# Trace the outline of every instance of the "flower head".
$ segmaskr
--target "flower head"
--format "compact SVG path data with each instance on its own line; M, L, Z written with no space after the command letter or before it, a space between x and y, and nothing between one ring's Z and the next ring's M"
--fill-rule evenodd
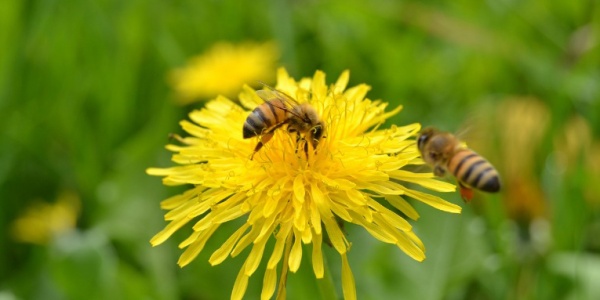
M313 77L296 81L280 68L276 89L289 95L301 103L309 103L321 117L325 125L325 136L311 152L298 151L298 139L284 128L276 130L272 139L250 159L259 138L242 139L242 127L251 110L263 102L251 88L245 87L239 98L244 108L222 96L208 103L206 107L190 114L192 122L182 121L181 126L192 136L180 139L184 146L169 145L168 149L176 152L172 160L181 166L163 169L151 168L147 172L152 175L165 176L163 182L167 185L195 184L194 188L160 203L163 209L170 210L164 217L171 223L151 240L152 245L159 245L186 223L195 220L192 235L179 246L186 249L178 261L181 266L186 265L200 253L208 239L223 223L240 218L246 221L210 258L210 263L215 266L230 256L234 257L250 246L250 251L236 280L232 294L233 300L242 298L250 276L255 272L263 257L268 240L272 237L276 240L267 264L263 282L262 299L271 298L277 286L277 268L282 265L278 296L285 294L285 274L298 270L303 257L302 244L312 244L312 268L317 279L324 276L322 245L325 240L341 255L344 298L355 299L355 288L347 257L351 244L346 238L340 225L342 221L362 226L377 239L397 246L416 261L425 259L423 244L413 232L410 223L383 203L387 202L410 218L417 219L418 214L404 197L409 197L449 212L460 212L460 207L427 193L410 188L405 183L415 184L436 191L454 191L453 185L433 179L432 173L415 173L403 169L410 164L422 164L414 138L421 125L414 124L382 130L376 130L386 119L400 111L401 106L386 113L386 102L365 99L369 87L363 84L346 89L350 73L344 72L330 88L326 85L324 72L317 71Z
M182 104L186 104L196 101L221 95L232 96L240 91L240 87L245 83L261 80L268 81L272 79L272 72L279 55L276 45L272 42L263 44L249 43L237 45L222 42L216 44L204 54L192 58L186 66L175 70L171 73L170 80L178 96L177 100Z

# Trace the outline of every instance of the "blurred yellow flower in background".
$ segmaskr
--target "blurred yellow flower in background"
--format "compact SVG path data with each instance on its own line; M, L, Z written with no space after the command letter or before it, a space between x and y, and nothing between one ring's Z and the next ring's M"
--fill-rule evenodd
M600 208L600 186L596 183L600 182L600 141L594 139L592 128L587 120L579 115L573 115L566 123L559 134L554 137L554 146L556 163L565 178L576 174L579 168L583 167L584 176L582 185L583 195L590 206L596 209Z
M535 165L537 152L540 148L550 120L550 114L545 104L538 99L527 97L515 97L504 100L497 109L497 126L502 129L500 132L502 156L504 164L504 175L510 183L508 183L504 199L508 212L513 218L527 223L538 218L548 218L549 211L547 200L544 195L540 183L540 176L536 170Z
M218 95L233 96L240 92L240 88L243 84L261 81L270 82L273 78L273 74L279 55L278 47L274 42L262 43L263 44L249 42L237 45L224 42L220 42L211 47L208 51L191 59L184 67L174 70L170 75L170 82L177 94L177 101L181 104L186 104L211 98Z
M15 240L22 242L43 245L48 244L54 238L75 228L81 204L78 196L72 192L63 192L54 204L39 201L32 204L16 219L12 225L12 234Z
M207 241L222 223L242 218L246 221L208 260L213 265L221 264L228 256L236 257L251 244L251 249L233 287L231 299L241 299L245 292L249 278L257 269L263 257L268 240L274 235L275 243L266 266L261 299L269 299L278 287L277 298L285 298L285 283L288 271L297 272L303 257L303 244L312 244L312 267L316 278L323 278L325 266L322 250L322 242L330 244L341 256L342 289L346 299L356 299L354 279L346 256L351 247L341 227L342 221L362 226L376 239L397 246L415 260L422 261L425 257L423 244L413 231L410 223L383 203L387 203L415 221L420 216L405 198L412 198L447 212L459 213L461 208L438 197L412 188L412 183L433 191L450 192L455 190L454 185L434 179L432 173L416 173L403 169L410 165L422 164L414 139L421 126L417 123L404 126L393 126L389 129L377 129L386 119L398 113L402 106L386 112L387 102L364 98L371 87L361 84L347 89L349 72L343 72L336 82L328 88L323 71L317 71L313 77L296 81L281 68L278 73L276 89L291 95L301 103L307 102L314 107L325 123L325 138L320 141L316 152L309 152L308 157L301 151L297 151L296 139L284 129L277 130L273 138L250 160L257 138L242 139L242 127L251 110L263 102L253 90L246 86L239 97L243 107L222 96L207 103L205 107L190 114L191 122L182 120L181 125L191 136L179 139L184 145L168 145L168 149L174 152L173 161L180 165L170 168L149 168L148 174L162 176L164 185L195 185L189 191L163 201L160 206L167 211L165 218L170 223L150 241L158 246L189 221L196 220L192 235L178 246L185 249L178 262L181 267L189 264L203 249ZM276 275L281 262L279 285Z
M484 138L470 138L469 145L494 161L504 180L504 190L501 194L506 211L510 218L524 225L528 225L535 219L547 219L549 212L548 204L540 184L540 174L536 168L537 152L540 148L550 120L550 114L545 104L535 97L508 97L494 107L482 105L477 113L479 121L475 121L471 135Z

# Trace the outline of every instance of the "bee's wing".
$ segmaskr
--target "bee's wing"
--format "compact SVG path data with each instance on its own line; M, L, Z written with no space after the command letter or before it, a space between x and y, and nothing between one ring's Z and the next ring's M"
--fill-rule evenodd
M265 88L261 90L256 91L257 95L266 102L276 100L280 100L285 103L287 107L282 109L288 110L300 104L296 100L287 94L270 86L266 84L261 82Z

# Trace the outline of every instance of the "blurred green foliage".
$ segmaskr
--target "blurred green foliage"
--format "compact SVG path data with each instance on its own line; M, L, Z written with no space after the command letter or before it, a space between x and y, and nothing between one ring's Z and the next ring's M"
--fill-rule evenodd
M321 1L311 0L263 1L143 1L3 0L0 15L0 171L0 298L49 299L227 299L242 261L239 257L210 268L208 257L237 226L229 225L219 232L193 264L181 270L175 263L180 252L176 246L187 234L184 229L164 245L152 249L148 240L165 225L158 202L182 190L162 186L159 178L151 178L143 172L148 166L170 167L170 154L163 147L170 132L180 132L177 122L202 103L182 108L174 105L172 92L166 82L166 73L217 42L276 41L282 50L281 64L296 78L312 75L317 68L326 71L330 82L345 69L351 70L351 85L364 82L373 86L369 97L404 105L404 110L392 121L403 125L414 121L456 132L479 117L490 121L480 139L489 147L477 150L489 157L501 171L509 169L500 148L512 147L503 136L528 133L528 127L507 133L497 107L508 98L526 96L542 104L550 117L538 143L529 148L531 166L522 182L503 177L507 189L499 195L480 195L458 215L449 215L415 202L422 218L413 225L426 246L428 259L422 263L414 262L393 246L378 243L360 228L347 228L353 247L349 255L361 299L600 299L600 166L600 139L600 5L595 1L391 1ZM55 202L64 190L78 194L82 205L77 228L41 246L19 243L11 233L14 220L34 201ZM307 260L297 274L290 274L288 299L320 298ZM539 214L514 215L506 203L524 203L536 194ZM589 134L573 131L574 138L561 139L573 116L581 119ZM259 298L262 274L252 276L246 298ZM341 287L337 255L328 255L336 288ZM567 165L556 160L572 152ZM446 198L462 204L456 194ZM579 148L576 141L590 141Z

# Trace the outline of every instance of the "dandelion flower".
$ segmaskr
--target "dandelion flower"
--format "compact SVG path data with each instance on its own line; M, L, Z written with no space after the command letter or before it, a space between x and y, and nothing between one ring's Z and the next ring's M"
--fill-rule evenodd
M216 44L204 54L192 58L186 66L175 70L170 75L170 81L177 94L177 99L180 104L188 104L192 102L221 95L231 96L237 94L244 83L271 80L275 65L279 55L277 47L273 42L261 44L253 43L248 43L237 45L222 42Z
M178 262L181 267L187 265L202 251L207 241L222 224L238 218L245 221L208 260L213 265L221 264L228 256L236 257L247 248L251 248L234 284L231 299L241 299L245 292L249 278L257 269L265 253L268 239L274 238L275 242L266 265L261 298L268 299L277 291L278 298L284 298L287 271L297 272L304 255L301 244L312 244L312 268L317 279L324 278L324 267L322 247L324 242L331 245L342 258L342 290L346 299L356 299L354 280L347 257L351 244L340 226L343 222L359 225L380 241L396 245L413 259L420 261L425 258L424 246L412 230L411 224L397 213L396 209L413 220L419 216L405 197L421 201L441 210L456 213L460 212L460 207L428 193L411 188L406 183L419 185L426 189L445 192L455 191L454 185L433 179L432 173L414 173L405 169L407 165L422 164L414 139L421 125L393 126L389 129L376 130L386 119L400 111L401 106L386 112L387 103L364 98L370 88L364 84L346 89L350 72L344 72L330 88L326 85L324 72L317 71L313 77L296 81L280 68L276 88L293 97L299 102L312 104L326 125L326 137L320 141L315 152L297 151L297 140L284 129L277 130L271 140L250 159L259 138L242 139L242 127L251 110L263 101L247 85L238 97L243 107L224 97L218 97L190 115L192 122L182 121L181 126L191 136L179 139L184 145L169 145L168 149L174 152L173 161L180 165L170 168L151 168L146 171L151 175L164 176L164 185L194 184L188 191L163 201L160 206L167 211L165 218L170 223L150 241L152 245L159 245L188 222L194 220L193 233L179 245L184 251Z

